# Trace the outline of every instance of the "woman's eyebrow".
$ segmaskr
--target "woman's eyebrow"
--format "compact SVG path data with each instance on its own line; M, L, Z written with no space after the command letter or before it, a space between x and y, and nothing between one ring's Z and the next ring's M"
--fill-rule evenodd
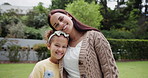
M61 16L59 16L58 19L59 21L61 18Z
M53 27L55 27L56 23L54 23Z

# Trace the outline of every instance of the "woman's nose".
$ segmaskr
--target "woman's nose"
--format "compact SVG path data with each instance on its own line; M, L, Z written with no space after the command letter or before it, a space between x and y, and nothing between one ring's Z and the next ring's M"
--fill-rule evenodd
M65 24L63 22L59 22L60 27L61 27Z
M59 22L59 29L57 30L62 30L64 26L64 23L63 22Z

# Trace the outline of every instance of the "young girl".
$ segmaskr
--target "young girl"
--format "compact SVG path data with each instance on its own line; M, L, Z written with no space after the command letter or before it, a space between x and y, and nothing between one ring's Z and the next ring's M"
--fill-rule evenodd
M50 31L47 35L48 38L47 43L47 47L50 51L51 53L51 57L48 58L37 63L34 68L30 76L30 78L60 78L59 67L59 61L64 55L66 51L68 45L69 35L64 33L65 32L59 31L55 31L53 34L52 31Z

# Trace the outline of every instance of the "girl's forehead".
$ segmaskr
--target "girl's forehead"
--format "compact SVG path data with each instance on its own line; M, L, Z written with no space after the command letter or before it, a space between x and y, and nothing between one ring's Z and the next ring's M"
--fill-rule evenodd
M63 39L67 39L68 40L67 38L62 35L58 36L56 35L52 36L55 37L53 38L59 40Z

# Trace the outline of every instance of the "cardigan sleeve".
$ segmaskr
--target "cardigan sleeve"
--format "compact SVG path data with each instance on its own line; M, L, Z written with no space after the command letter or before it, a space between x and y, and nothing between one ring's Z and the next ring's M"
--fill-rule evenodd
M95 43L94 47L97 55L98 61L100 65L102 72L102 73L104 77L102 78L118 78L118 73L119 73L117 68L115 60L113 56L111 48L109 43L102 33L100 32L94 32L94 37L93 35L94 39L94 45Z

